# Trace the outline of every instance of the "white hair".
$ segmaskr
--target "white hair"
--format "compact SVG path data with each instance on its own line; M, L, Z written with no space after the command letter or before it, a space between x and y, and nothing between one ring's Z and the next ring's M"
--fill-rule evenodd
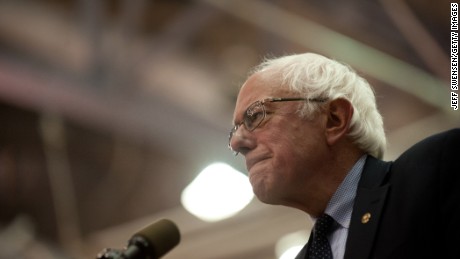
M288 87L288 90L296 93L308 98L316 98L332 100L340 98L348 100L352 105L354 110L350 125L350 130L348 135L352 140L360 149L377 158L382 158L386 147L386 139L384 130L382 117L376 107L376 101L373 89L365 79L361 77L352 69L348 66L320 55L311 53L306 53L265 60L252 73L257 73L262 72L260 76L268 76L270 80L279 80L279 87ZM310 117L317 111L320 106L317 102L306 102L301 111L302 116Z

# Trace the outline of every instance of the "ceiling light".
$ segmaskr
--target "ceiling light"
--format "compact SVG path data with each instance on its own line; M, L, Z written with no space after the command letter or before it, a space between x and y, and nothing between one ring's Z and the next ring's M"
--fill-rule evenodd
M276 245L275 251L277 258L282 259L294 259L299 252L306 243L308 241L309 235L306 231L297 231L299 232L290 233L280 238Z
M214 163L205 168L182 192L181 201L183 206L192 214L205 221L218 221L233 216L247 206L254 196L247 176L228 165L223 163Z

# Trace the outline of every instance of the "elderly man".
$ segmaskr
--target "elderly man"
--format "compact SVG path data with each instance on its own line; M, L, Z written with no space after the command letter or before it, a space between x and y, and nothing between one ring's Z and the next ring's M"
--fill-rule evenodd
M460 170L456 159L460 158L460 130L452 130L429 138L415 145L394 162L381 162L386 143L382 119L377 109L373 90L367 82L347 66L317 54L307 53L267 60L257 67L244 84L239 93L234 113L234 126L230 133L229 146L236 154L242 154L245 159L251 185L258 199L269 204L289 206L306 212L316 222L309 241L296 258L347 258L351 259L370 258L460 258L456 245L460 244Z

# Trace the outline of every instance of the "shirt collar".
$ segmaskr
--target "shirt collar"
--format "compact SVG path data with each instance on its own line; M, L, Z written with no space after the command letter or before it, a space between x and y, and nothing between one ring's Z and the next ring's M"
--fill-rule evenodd
M361 175L367 156L368 155L363 155L354 165L351 169L347 174L345 178L339 186L329 202L326 208L325 213L329 215L339 224L343 227L348 229L350 224L351 218L356 192Z

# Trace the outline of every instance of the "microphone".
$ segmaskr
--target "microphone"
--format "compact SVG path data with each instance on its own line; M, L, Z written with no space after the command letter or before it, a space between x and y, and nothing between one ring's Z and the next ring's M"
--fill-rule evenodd
M97 256L97 259L157 259L163 256L178 244L180 240L180 233L176 224L169 220L165 219L162 219L142 229L133 235L128 242L127 248L123 250L105 249Z

